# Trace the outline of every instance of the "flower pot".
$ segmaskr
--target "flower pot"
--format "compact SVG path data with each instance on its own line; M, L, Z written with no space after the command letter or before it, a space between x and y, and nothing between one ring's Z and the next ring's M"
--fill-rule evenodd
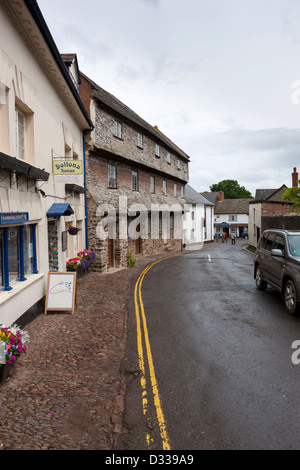
M6 378L12 375L12 368L13 364L4 364L0 365L0 382L4 381Z

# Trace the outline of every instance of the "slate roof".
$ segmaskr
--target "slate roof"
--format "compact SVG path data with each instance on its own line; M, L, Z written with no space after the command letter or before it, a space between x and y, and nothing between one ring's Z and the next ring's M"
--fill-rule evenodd
M185 188L185 198L187 203L190 204L203 204L209 206L213 206L214 204L208 200L195 190L189 185L187 184Z
M255 195L255 200L258 201L263 201L267 200L273 196L283 188L287 188L285 187L287 186L283 185L279 188L275 189L257 189Z
M211 202L211 203L216 204L217 201L219 196L219 192L201 192L203 193L198 193L200 194L206 199Z
M215 214L249 214L249 202L253 200L254 199L248 198L246 199L226 199L223 201L218 201L215 206Z
M82 76L90 83L93 89L93 96L96 100L109 108L113 111L118 113L120 116L124 117L141 128L147 131L154 136L157 140L162 142L166 145L172 150L179 155L188 161L190 160L190 157L158 129L157 126L154 127L148 123L138 115L135 112L113 95L102 88L81 72L80 72Z

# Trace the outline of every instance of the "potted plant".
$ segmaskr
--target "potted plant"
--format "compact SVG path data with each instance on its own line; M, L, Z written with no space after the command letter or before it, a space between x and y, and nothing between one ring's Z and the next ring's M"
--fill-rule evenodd
M77 256L90 262L95 259L96 255L93 251L86 249L83 250L78 252L77 255Z
M10 375L12 366L19 357L24 353L26 353L26 348L25 344L29 341L29 336L27 332L22 330L15 324L8 328L1 325L0 330L0 382L6 379Z
M88 261L79 257L73 257L75 258L70 258L70 259L66 261L66 270L69 271L80 271L88 267Z
M70 235L76 235L81 229L81 228L74 226L71 224L67 226L67 230Z

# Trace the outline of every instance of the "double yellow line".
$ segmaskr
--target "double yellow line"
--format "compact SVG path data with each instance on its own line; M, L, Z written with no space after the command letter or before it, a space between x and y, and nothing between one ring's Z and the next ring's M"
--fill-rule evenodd
M143 342L143 335L146 351L146 357L148 364L151 386L155 408L159 426L160 434L162 441L163 450L171 450L168 433L160 398L155 372L151 350L146 319L145 314L141 291L143 281L145 276L150 269L158 263L174 256L179 256L177 254L154 262L143 270L135 285L134 296L137 331L137 345L139 364L141 374L142 400L143 414L148 419L149 427L151 427L150 420L147 416L148 410L148 396L146 380L145 364ZM151 442L150 433L147 437L148 446Z

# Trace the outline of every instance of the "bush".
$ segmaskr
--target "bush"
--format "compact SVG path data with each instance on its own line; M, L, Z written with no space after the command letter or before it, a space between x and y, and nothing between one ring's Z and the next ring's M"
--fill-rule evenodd
M127 247L128 254L127 265L129 267L134 267L136 263L136 257L131 254L129 250L129 247Z

